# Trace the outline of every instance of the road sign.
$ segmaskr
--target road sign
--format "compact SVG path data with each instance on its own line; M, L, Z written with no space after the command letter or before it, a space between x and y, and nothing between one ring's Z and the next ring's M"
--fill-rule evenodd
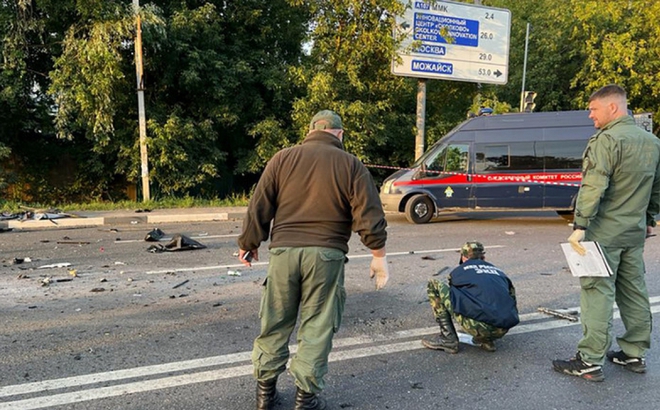
M392 63L392 73L396 75L483 83L506 84L508 77L508 63L511 14L509 10L455 2L414 0L403 2L408 5L405 14L397 20L398 28L395 35L401 36L402 42L397 55L403 60L398 63L396 57Z

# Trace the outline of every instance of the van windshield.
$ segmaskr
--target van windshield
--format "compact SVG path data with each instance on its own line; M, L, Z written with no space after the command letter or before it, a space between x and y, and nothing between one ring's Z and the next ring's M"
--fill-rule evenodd
M469 144L442 144L435 149L431 150L425 155L421 157L417 164L428 177L436 177L443 173L467 173L468 168L469 148Z

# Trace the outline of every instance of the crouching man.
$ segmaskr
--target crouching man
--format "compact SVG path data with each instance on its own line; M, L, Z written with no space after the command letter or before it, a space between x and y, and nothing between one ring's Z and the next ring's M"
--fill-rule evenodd
M495 352L494 340L501 338L513 327L519 323L514 286L504 272L485 260L485 251L481 242L467 242L462 246L459 265L449 275L448 285L433 279L429 281L427 289L434 316L440 327L440 334L422 340L422 344L429 349L442 350L451 353L458 353L459 342L452 318L468 333L473 336L472 342L488 352Z

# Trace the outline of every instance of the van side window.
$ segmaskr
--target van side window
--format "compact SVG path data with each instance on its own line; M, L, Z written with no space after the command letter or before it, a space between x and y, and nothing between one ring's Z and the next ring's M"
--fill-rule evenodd
M482 145L478 144L476 147L476 172L486 171L490 170L507 169L509 168L510 161L509 154L509 145Z
M445 172L467 173L469 154L469 144L452 144L439 151L437 155L428 157L424 164L429 177L436 177Z
M543 169L543 158L537 151L535 142L514 142L509 144L477 144L476 149L476 172L490 171L495 170L518 170Z
M546 141L542 143L544 147L544 161L545 169L576 169L580 170L582 167L582 155L588 141L585 138L584 140L562 141Z

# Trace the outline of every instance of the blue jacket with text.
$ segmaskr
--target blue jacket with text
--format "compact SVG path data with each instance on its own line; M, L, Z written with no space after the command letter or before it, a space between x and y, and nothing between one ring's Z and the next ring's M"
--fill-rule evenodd
M490 263L480 259L469 259L454 269L449 276L450 292L450 298L454 313L503 329L510 329L519 323L519 317L516 303L515 288L510 280L503 271Z

